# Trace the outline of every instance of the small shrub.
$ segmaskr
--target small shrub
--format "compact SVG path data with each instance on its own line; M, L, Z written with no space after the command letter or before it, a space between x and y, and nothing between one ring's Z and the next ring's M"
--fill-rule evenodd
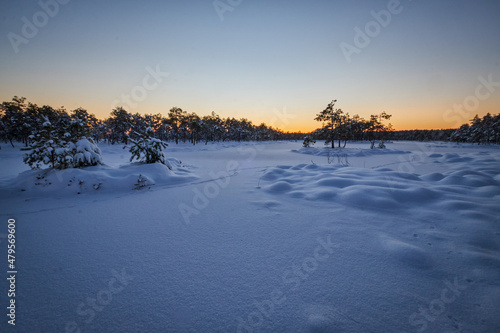
M305 148L309 148L310 146L315 144L316 142L316 141L312 139L308 136L306 137L305 138L303 142L303 147Z
M158 163L166 164L165 155L164 157L163 151L168 145L168 144L151 136L153 132L149 126L145 133L141 133L135 132L134 134L135 138L129 140L133 144L129 150L132 155L130 159L131 163L135 159L147 163Z

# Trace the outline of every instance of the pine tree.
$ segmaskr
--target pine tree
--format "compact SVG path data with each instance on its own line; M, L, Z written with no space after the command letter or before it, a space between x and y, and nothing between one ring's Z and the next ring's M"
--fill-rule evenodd
M335 148L335 139L338 138L340 148L340 143L341 127L345 119L342 109L334 109L335 104L338 100L334 100L328 104L326 108L316 116L315 121L322 121L324 130L328 132L328 136L326 139L325 145L331 143L331 148Z
M65 146L65 141L60 137L59 132L61 132L46 118L42 125L42 129L37 133L30 136L32 142L30 152L24 156L24 162L28 164L31 168L36 169L40 168L44 165L47 165L52 168L65 168L71 158Z
M316 143L316 141L312 139L308 136L306 136L303 142L303 147L305 148L309 148L311 145Z
M31 168L36 169L41 168L44 164L51 168L59 169L76 168L88 166L94 166L102 163L101 151L90 137L82 136L89 133L89 129L87 124L76 117L72 120L65 117L60 117L57 126L53 126L47 117L43 116L44 121L41 130L30 136L31 143L30 152L25 155L24 160Z
M71 159L68 159L68 163L65 167L81 168L79 167L92 166L102 164L102 159L100 150L95 143L92 138L83 137L74 143L70 142L68 146L70 153Z
M109 142L113 143L121 143L128 144L128 137L127 133L130 129L132 125L132 115L127 112L123 107L117 107L111 112L111 116L105 121L107 129L106 135Z
M134 139L130 138L129 141L133 144L129 150L132 155L130 159L131 163L135 159L147 163L154 163L159 162L163 164L166 164L165 158L162 150L166 148L168 144L158 139L152 137L153 131L151 127L148 127L145 133L134 132Z
M14 147L14 141L27 141L27 137L23 137L22 133L24 121L26 110L26 98L14 96L11 102L3 102L0 106L0 117L3 124L3 134L6 139L10 142L11 146Z
M371 115L370 120L367 124L367 129L368 137L371 143L370 149L373 149L377 140L381 141L379 144L379 148L385 148L385 143L387 132L392 130L392 124L384 125L382 120L388 120L393 116L386 113L387 112L383 112L378 115Z

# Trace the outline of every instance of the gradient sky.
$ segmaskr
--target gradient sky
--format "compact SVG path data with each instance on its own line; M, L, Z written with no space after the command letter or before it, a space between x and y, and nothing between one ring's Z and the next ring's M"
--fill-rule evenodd
M123 105L130 112L167 114L173 105L202 116L214 111L223 117L248 118L256 124L263 122L281 129L309 131L319 127L314 118L333 98L338 100L337 106L347 112L365 117L385 111L393 115L391 122L396 129L453 128L479 114L500 112L500 86L491 92L481 87L482 101L460 113L451 111L454 105L473 101L480 76L500 83L500 1L458 0L400 0L400 13L392 15L390 22L371 38L370 43L347 61L340 47L342 42L354 45L355 27L365 30L365 25L374 19L370 13L386 9L391 1L345 1L243 0L220 18L211 0L147 1L72 1L60 6L58 12L15 52L8 33L23 36L23 16L29 21L44 19L38 1L17 0L0 2L0 101L9 101L14 95L26 97L30 102L72 109L82 106L102 119L107 117L118 99L141 86L150 68L169 73L156 88L146 92L147 96L134 107ZM226 4L239 2L222 0Z

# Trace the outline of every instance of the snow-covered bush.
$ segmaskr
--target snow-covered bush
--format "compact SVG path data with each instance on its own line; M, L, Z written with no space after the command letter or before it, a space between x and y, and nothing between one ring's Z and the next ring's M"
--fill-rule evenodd
M130 159L131 163L135 159L142 162L148 163L154 163L159 162L166 165L165 157L162 150L166 148L168 144L158 139L152 137L153 131L151 127L148 127L145 133L134 132L134 138L129 140L132 144L129 150L132 155Z
M151 186L155 185L148 177L144 176L141 174L140 174L137 180L137 183L133 184L135 185L135 190L140 190L146 188L144 187L149 187L150 190Z
M303 142L303 146L304 148L308 148L312 145L316 143L316 141L312 139L308 136L306 136Z
M70 155L71 159L71 167L75 167L94 166L102 163L102 158L100 150L95 143L91 138L83 137L75 143L70 143L69 148L70 146L71 151Z
M30 136L31 143L30 152L25 155L24 160L31 168L36 169L41 168L44 164L51 168L60 169L75 168L87 166L93 166L102 163L101 151L92 140L74 134L72 135L69 131L75 128L75 121L68 124L59 124L56 129L46 118L41 130L37 133Z
M62 141L58 134L58 132L50 122L46 118L45 121L42 125L42 129L38 133L34 134L29 137L32 143L31 146L31 151L25 155L24 160L31 168L36 169L40 168L43 165L47 165L50 167L59 168L60 165L66 163L66 158L68 157L66 149L64 147L65 142Z

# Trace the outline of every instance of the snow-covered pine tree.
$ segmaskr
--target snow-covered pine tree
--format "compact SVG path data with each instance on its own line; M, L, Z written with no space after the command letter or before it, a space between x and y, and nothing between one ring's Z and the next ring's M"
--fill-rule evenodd
M57 169L77 168L102 164L101 152L93 140L82 135L88 132L88 125L83 121L77 118L70 121L63 119L59 121L58 126L54 126L45 116L42 128L39 132L29 136L32 142L30 152L25 155L24 160L31 168L36 169L40 168L44 165Z
M55 168L65 168L70 157L66 148L65 147L65 141L60 138L59 132L45 116L41 129L38 133L30 135L30 139L32 143L30 152L26 154L23 160L33 169L37 169L44 165Z
M101 152L94 141L90 136L90 128L89 123L92 119L94 115L89 115L87 111L80 108L73 111L71 116L71 120L67 126L67 131L64 136L71 138L67 144L70 151L71 163L68 167L78 168L88 166L94 166L102 163Z
M306 136L303 142L303 147L305 148L309 148L311 145L316 143L316 141L312 139L308 136Z
M166 165L166 161L164 156L163 151L168 145L168 144L156 138L152 137L153 131L151 127L148 127L144 133L134 132L133 137L129 139L132 144L129 150L132 155L130 159L131 163L135 159L142 162L148 163L154 163L159 162Z
M91 166L102 164L102 159L101 152L95 143L92 138L82 137L78 141L69 143L70 154L71 158L71 163L69 167L78 168L80 167Z

